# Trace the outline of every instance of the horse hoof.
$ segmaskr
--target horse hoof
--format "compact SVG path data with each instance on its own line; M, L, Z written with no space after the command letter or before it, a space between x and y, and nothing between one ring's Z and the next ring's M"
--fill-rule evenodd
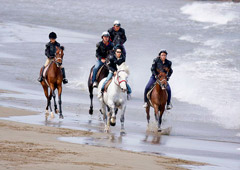
M57 108L55 111L55 114L58 114L59 112L59 110Z
M93 110L91 109L89 109L89 114L92 115L93 114Z
M49 115L48 109L47 111L46 109L45 117L48 117Z
M158 127L158 132L162 132L163 131L159 128Z
M51 118L53 119L55 117L52 111L51 113Z
M61 119L63 119L64 118L62 114L60 114L59 117Z
M105 133L109 133L111 131L109 129L105 129L104 131Z
M117 125L116 124L116 117L112 117L110 121L110 125L113 126Z
M116 122L110 122L110 123L111 126L115 126L116 124Z
M122 136L126 135L126 133L124 129L123 128L120 132L121 137Z

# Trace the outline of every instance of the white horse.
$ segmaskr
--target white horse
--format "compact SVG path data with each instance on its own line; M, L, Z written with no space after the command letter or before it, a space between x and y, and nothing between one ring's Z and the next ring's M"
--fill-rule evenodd
M116 122L116 115L119 108L121 111L121 116L120 120L121 124L121 133L123 134L125 133L124 126L124 116L126 107L127 95L127 88L126 83L127 85L127 79L129 74L129 70L125 63L122 63L118 68L117 75L113 76L112 81L108 87L107 92L104 92L102 96L101 92L101 88L106 78L102 79L99 84L98 93L98 97L100 101L101 109L102 110L100 110L103 115L103 119L105 123L105 132L109 132L110 130L110 125L115 126ZM106 114L106 107L108 111L108 112L107 116Z

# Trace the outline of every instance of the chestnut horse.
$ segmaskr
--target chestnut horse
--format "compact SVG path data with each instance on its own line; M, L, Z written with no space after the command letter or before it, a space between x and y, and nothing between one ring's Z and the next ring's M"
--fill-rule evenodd
M50 106L51 116L53 119L54 115L52 112L51 102L52 96L54 100L54 108L56 115L58 112L56 101L55 98L56 98L55 91L56 88L58 91L58 97L59 109L60 115L59 113L59 118L63 119L62 110L62 105L61 107L62 101L61 102L62 85L63 77L62 72L60 67L62 64L62 62L64 54L63 52L64 48L62 45L60 48L57 47L56 55L54 59L50 62L49 67L46 73L46 76L41 83L42 86L44 90L45 95L47 99L46 114L46 120L49 114L48 109ZM48 96L48 90L50 86L50 93Z
M158 124L157 129L158 127L158 132L161 132L161 128L162 116L165 110L165 106L167 102L168 96L166 89L167 83L167 75L165 71L157 71L160 72L158 76L157 77L156 84L151 93L150 100L148 103L148 105L146 108L147 117L148 125L149 125L150 116L149 111L150 111L150 107L151 105L154 109L155 117L156 121ZM166 68L165 70L167 70Z
M93 87L92 78L93 70L94 66L93 66L90 71L90 74L88 80L88 85L90 100L90 105L89 114L92 115L93 113ZM100 68L98 72L100 71L100 73L96 73L100 75L96 77L96 81L99 83L103 78L107 77L109 72L108 68L105 63L106 63L106 61L102 67L104 68Z

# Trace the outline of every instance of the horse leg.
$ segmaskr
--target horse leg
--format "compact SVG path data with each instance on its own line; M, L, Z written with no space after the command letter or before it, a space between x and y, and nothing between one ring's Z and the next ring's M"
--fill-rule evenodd
M53 88L55 87L51 86L50 87L49 103L49 106L51 114L51 118L54 118L54 114L53 114L51 105L51 101L53 94Z
M56 101L56 97L55 90L53 92L54 106L55 113L57 114L58 112Z
M62 112L62 103L61 99L62 87L60 84L57 88L58 90L58 99L59 105L59 109L60 115L59 113L59 118L62 119L64 118Z
M89 90L90 96L89 94L90 98L90 105L89 114L92 115L93 113L93 90L92 85L89 86Z
M107 133L111 132L110 131L110 122L111 114L109 111L107 114L105 125L105 130L103 130Z
M46 95L47 103L45 115L46 118L46 120L49 115L48 109L49 105L48 91L48 86L46 85L41 85L43 86L45 97Z
M160 108L160 114L158 122L158 132L161 132L161 129L162 117L163 114L165 109L165 105L161 105Z
M159 120L158 122L159 118L159 108L156 104L152 107L154 107L155 119L157 124L159 124ZM158 126L157 125L157 127L158 127Z
M103 120L106 124L107 119L106 110L106 106L103 102L102 100L100 104L101 104L100 115L99 113L99 118L101 121L101 113L103 117Z
M127 106L123 106L122 109L121 118L120 119L121 125L121 129L120 134L123 135L127 132L125 132L124 124L125 116L124 118L126 107Z
M115 126L116 124L116 116L115 111L116 109L114 104L112 104L114 103L110 104L110 109L111 115L110 124L111 126Z
M147 119L148 125L149 127L150 116L149 111L150 113L150 107L149 104L146 108Z

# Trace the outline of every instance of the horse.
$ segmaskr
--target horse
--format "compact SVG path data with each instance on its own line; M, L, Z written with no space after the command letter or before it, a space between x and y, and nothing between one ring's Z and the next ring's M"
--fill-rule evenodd
M101 107L100 111L103 115L103 119L105 123L105 129L104 131L108 133L110 130L110 125L115 127L116 121L116 115L119 108L121 111L121 116L120 120L121 124L121 134L125 134L124 123L124 116L126 108L127 95L126 90L127 92L127 79L129 74L129 70L125 63L122 63L118 68L116 75L114 75L111 82L108 87L107 91L105 91L102 95L101 88L99 88L98 89L98 96L100 103ZM105 78L100 81L99 86L100 87L102 87L103 84L106 78ZM108 110L108 114L106 116L106 106Z
M62 72L60 66L61 66L64 54L63 51L64 51L64 47L62 45L59 49L57 46L56 55L52 61L50 63L47 71L46 72L46 76L42 82L41 83L42 86L46 97L47 99L46 114L46 120L49 114L48 109L50 106L51 116L53 119L54 117L54 115L52 111L51 102L52 96L54 100L54 108L56 115L59 111L59 117L61 119L63 119L62 108L61 94L62 92L62 85L63 77ZM57 108L56 99L55 101L56 96L55 93L55 89L59 90L58 91L58 96L59 110ZM48 90L50 87L50 93L48 96Z
M93 70L94 66L92 66L92 69L91 67L90 72L88 80L88 87L90 99L90 105L89 114L92 115L93 113L93 87L92 78ZM99 70L97 74L99 76L96 76L96 80L98 83L104 78L108 76L109 71L107 66L106 65L105 63Z
M150 113L149 115L150 107L150 106L154 108L155 118L155 119L157 123L158 132L161 132L161 127L162 117L165 110L165 106L167 102L168 95L166 90L167 82L167 71L168 71L165 67L164 71L162 71L158 70L159 73L157 77L156 84L151 93L150 100L148 103L148 105L146 108L147 119L148 125L149 127Z

